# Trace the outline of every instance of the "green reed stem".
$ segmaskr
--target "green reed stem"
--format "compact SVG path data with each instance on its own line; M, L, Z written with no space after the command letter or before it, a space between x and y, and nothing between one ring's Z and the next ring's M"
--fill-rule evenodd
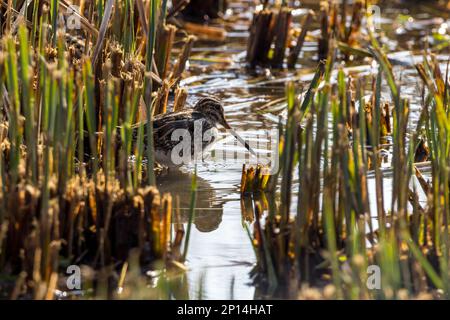
M56 47L57 39L58 18L58 14L59 0L51 0L50 5L51 18L52 26L52 33L53 31L52 39L53 47Z
M31 78L29 73L30 69L29 60L29 53L28 49L29 47L26 27L22 24L19 28L20 58L21 67L20 68L22 88L22 104L25 115L25 134L28 153L27 162L27 169L31 171L31 181L36 185L38 176L37 167L37 146L34 116L34 103L31 98L30 83Z
M94 95L94 77L92 73L92 66L90 60L86 60L83 67L83 80L85 88L84 91L85 95L86 115L87 124L89 139L93 160L93 175L95 182L97 178L98 166L98 153L96 140L96 129L97 127L95 114ZM83 131L79 133L83 136Z
M153 130L152 117L153 119L153 102L152 100L153 82L152 78L149 74L152 70L153 55L156 30L156 22L158 18L156 4L156 0L150 0L149 26L146 55L146 75L144 84L145 92L145 97L144 97L147 108L147 147L147 171L148 183L155 186L156 182L154 172L154 153Z
M187 254L188 252L191 230L195 217L195 209L197 197L197 167L195 167L195 171L193 177L192 175L191 190L191 194L189 212L189 217L186 234L184 245L184 249L182 257L182 261L186 261Z
M20 119L19 121L20 112L19 84L17 70L18 70L17 61L15 42L12 38L7 38L7 48L8 52L5 71L6 75L7 85L11 105L9 111L9 129L11 145L10 160L11 181L13 187L17 183L18 177L18 170L20 158L20 145L22 138L21 139Z

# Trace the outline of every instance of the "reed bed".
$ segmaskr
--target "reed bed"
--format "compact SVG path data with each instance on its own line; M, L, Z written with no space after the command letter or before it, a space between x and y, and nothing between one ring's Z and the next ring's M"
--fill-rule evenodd
M0 12L1 41L0 46L0 129L0 275L8 280L3 287L11 283L9 297L53 298L66 266L70 264L88 265L98 271L106 282L104 297L111 295L119 270L122 283L128 270L122 264L129 259L129 252L135 247L137 263L147 269L167 267L180 271L185 257L180 251L184 236L184 229L173 224L174 202L170 194L160 194L155 185L155 166L153 158L153 139L144 137L144 125L148 126L151 137L153 115L167 111L169 93L177 91L176 108L182 109L186 100L187 90L178 87L194 38L190 36L176 38L183 43L178 57L173 50L177 28L166 23L167 1L65 1L1 1ZM71 28L70 19L79 20L79 27ZM71 5L81 6L79 12L71 10Z
M313 29L316 24L320 30L320 34L309 38L317 40L318 45L317 60L325 60L329 54L330 40L338 41L340 53L345 60L351 54L358 56L368 56L369 54L364 48L368 44L368 40L362 32L362 22L367 12L368 1L358 1L349 4L346 0L341 5L336 1L320 1L320 8L317 13L310 9L299 23L300 28L294 27L292 13L293 9L289 6L287 1L283 1L279 4L272 4L268 1L264 1L259 10L255 11L249 29L249 39L247 49L246 61L250 68L261 67L268 67L280 69L286 66L290 69L295 69L305 41L308 36L308 31Z
M449 187L448 174L449 154L448 150L449 130L448 124L449 96L448 70L441 70L436 58L426 50L423 54L423 62L415 65L423 83L421 116L415 128L409 129L410 101L401 94L402 88L394 75L392 66L374 36L370 33L369 53L378 66L378 72L372 77L350 78L336 62L339 44L334 37L330 40L327 58L319 64L315 77L306 93L298 96L295 83L287 84L288 118L282 137L279 175L272 178L276 189L261 188L267 178L260 174L260 168L244 168L241 189L243 211L247 221L252 222L253 230L249 231L257 258L257 265L252 273L262 296L276 295L291 298L352 299L401 299L424 298L449 299L449 293ZM387 138L391 139L392 158L390 164L393 173L391 191L385 191L385 171L381 167L382 148ZM390 102L382 102L381 89L383 82L387 83L391 94ZM381 277L379 287L373 280L371 268L379 268ZM430 177L425 178L418 161L432 167ZM298 186L296 207L291 201L294 186ZM370 200L369 193L375 193L374 200Z

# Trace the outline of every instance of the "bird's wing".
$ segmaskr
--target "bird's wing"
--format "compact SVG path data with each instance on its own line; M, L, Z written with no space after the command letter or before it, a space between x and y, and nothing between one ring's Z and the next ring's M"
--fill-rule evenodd
M194 132L195 121L203 119L202 114L191 109L187 109L180 112L171 112L155 116L152 121L153 129L154 145L155 149L165 150L169 151L181 141L179 140L172 141L172 135L175 130L180 129L186 129L191 133ZM144 132L144 145L147 145L147 127L146 122L142 122L132 125L132 139L134 143L137 141L139 127L143 126ZM214 127L214 125L208 121L202 120L202 133ZM203 147L207 144L213 141L202 141ZM193 147L193 142L194 138L191 134L191 146ZM120 141L120 134L117 135ZM211 139L214 140L215 136Z
M187 118L177 119L173 118L169 121L165 121L164 123L160 123L159 126L154 126L154 144L156 149L171 150L175 146L181 142L175 135L175 140L172 140L173 133L178 129L185 129L190 133L191 145L193 149L194 138L193 134L195 127L195 122L200 119L196 117L191 117L186 119ZM211 129L213 126L210 122L202 120L202 134L207 130ZM202 143L203 147L207 142L202 139Z

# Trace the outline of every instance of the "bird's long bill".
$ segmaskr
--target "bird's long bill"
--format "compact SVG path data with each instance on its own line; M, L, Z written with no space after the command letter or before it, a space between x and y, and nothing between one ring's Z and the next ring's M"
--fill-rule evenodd
M234 129L230 128L227 130L244 146L249 152L255 156L257 156L257 154L249 145L245 140L234 131Z
M257 156L257 154L242 137L238 135L236 131L229 125L225 118L223 118L222 123L223 126L246 148L249 152L255 156Z

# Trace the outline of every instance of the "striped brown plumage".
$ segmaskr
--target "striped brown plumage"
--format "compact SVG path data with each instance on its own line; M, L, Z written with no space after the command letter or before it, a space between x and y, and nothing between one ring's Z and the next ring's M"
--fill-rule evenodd
M174 166L170 160L170 154L175 146L181 142L178 140L172 140L172 135L176 129L185 129L189 131L191 139L191 159L194 154L194 127L196 122L200 120L202 132L202 138L206 131L217 128L220 125L227 129L231 129L224 116L224 109L220 102L213 98L208 97L200 99L192 109L187 109L177 112L170 112L155 116L153 120L153 131L155 154L156 161L169 167ZM144 146L147 147L148 143L148 136L146 123L139 123L133 127L132 137L133 145L137 142L139 127L144 125ZM216 141L217 137L213 134L210 139L202 142L202 152ZM118 134L118 146L120 146L120 134Z

